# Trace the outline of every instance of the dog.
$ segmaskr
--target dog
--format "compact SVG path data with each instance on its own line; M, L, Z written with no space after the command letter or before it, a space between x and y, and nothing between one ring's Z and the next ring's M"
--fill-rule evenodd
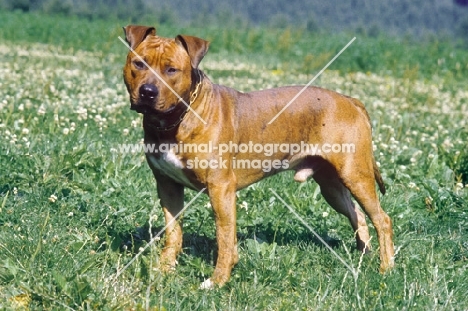
M238 261L236 230L236 191L274 174L286 170L295 170L295 181L304 182L311 176L318 184L324 198L335 210L348 218L355 233L357 248L364 253L370 250L370 238L364 214L370 218L376 230L380 249L380 271L385 272L394 266L393 232L391 219L381 207L376 190L376 182L383 195L385 187L373 154L370 118L363 104L358 100L323 88L290 86L244 93L228 87L215 84L198 68L209 47L209 42L197 37L182 35L172 38L158 37L154 27L130 25L124 28L125 37L130 49L123 71L124 81L130 97L131 109L143 114L144 144L156 146L156 151L146 153L146 158L156 180L157 190L166 220L165 243L159 262L163 270L173 270L176 264L176 256L182 251L182 226L176 219L184 206L184 187L199 191L203 188L209 196L215 219L218 254L213 275L202 283L201 288L221 286L229 281L232 269ZM354 147L354 152L324 152L346 144ZM365 214L352 202L351 195L358 202ZM211 146L211 150L197 150L197 146ZM324 146L317 151L303 146Z

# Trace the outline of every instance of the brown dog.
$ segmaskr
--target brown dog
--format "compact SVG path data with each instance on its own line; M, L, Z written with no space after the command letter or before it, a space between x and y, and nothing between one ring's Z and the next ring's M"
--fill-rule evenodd
M362 251L369 249L369 234L364 214L352 202L351 195L355 198L375 226L380 247L380 268L383 273L394 265L393 231L390 218L381 208L375 189L375 181L383 194L386 190L373 156L369 117L362 103L355 99L322 88L308 87L285 111L281 111L303 88L293 86L246 93L212 83L197 66L208 51L209 42L199 38L180 35L173 39L156 36L154 27L132 26L124 27L127 42L135 53L129 52L124 70L124 80L130 95L131 109L143 114L144 142L156 147L155 152L147 152L146 157L156 179L158 193L167 224L165 245L160 260L162 267L175 267L177 254L181 252L182 230L180 223L172 220L183 208L184 187L199 190L206 188L215 215L218 256L214 273L201 287L222 285L229 280L232 268L238 261L236 234L236 191L275 173L289 169L296 170L295 180L302 182L311 176L320 186L322 195L333 208L347 217L356 233L357 248ZM319 149L305 148L311 144L323 148Z

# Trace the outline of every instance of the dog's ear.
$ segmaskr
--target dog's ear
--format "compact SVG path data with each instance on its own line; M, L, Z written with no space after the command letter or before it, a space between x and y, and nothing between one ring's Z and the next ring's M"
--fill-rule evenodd
M123 27L127 43L129 44L132 49L134 49L149 35L155 35L157 30L153 27L143 26L133 25L129 25L125 27Z
M192 67L196 69L203 58L207 52L210 44L208 41L196 37L183 35L178 35L175 39L176 43L182 45L187 52L191 60Z

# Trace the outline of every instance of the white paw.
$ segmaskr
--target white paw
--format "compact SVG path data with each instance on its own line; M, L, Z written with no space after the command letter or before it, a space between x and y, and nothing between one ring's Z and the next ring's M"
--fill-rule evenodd
M201 283L199 288L203 290L209 290L214 288L215 284L215 283L210 280L212 279L206 279L205 281Z

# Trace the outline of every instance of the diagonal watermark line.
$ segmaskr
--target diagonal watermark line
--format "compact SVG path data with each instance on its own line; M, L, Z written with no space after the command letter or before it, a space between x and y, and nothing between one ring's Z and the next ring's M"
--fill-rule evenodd
M317 239L321 242L330 250L332 254L336 256L347 269L352 273L355 278L357 273L355 271L351 266L347 264L345 260L334 251L313 229L313 228L309 226L301 216L290 206L272 189L270 187L269 189L286 207L297 217L302 224L314 234Z
M338 52L333 59L328 62L317 75L313 77L314 78L302 88L300 92L284 106L281 110L281 111L276 114L267 124L269 125L275 121L297 98L318 78L343 52L351 45L356 38L355 36L353 39L349 41L347 45L341 49L342 50Z
M133 263L147 248L151 246L170 225L177 220L180 215L202 194L205 191L206 187L202 189L195 195L195 197L186 204L180 212L176 214L172 220L167 223L165 227L160 230L134 257L120 270L119 269L116 275L115 278L116 280L129 266L133 264Z
M129 44L123 39L119 36L118 38L139 60L165 85L179 100L180 101L185 104L188 109L195 114L195 115L203 124L207 124L207 122L196 113L186 102L165 80L150 66L147 63L139 54L137 54L133 48L129 46Z

